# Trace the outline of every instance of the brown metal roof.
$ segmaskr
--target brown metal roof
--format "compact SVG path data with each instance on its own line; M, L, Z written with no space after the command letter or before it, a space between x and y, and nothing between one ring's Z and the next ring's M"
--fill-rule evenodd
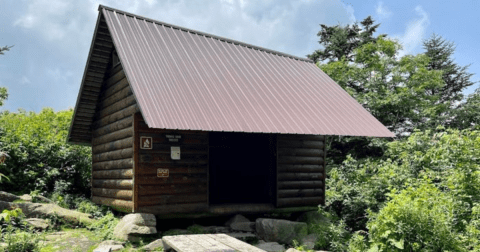
M232 40L156 21L100 5L100 10L104 17L114 45L145 120L150 128L158 128L192 130L307 134L393 137L395 136L337 84L317 67L312 61Z

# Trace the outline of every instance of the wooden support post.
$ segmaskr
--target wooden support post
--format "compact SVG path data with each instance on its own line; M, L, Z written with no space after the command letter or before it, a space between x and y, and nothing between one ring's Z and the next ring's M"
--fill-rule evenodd
M138 177L139 171L139 152L140 138L138 129L140 120L142 120L142 115L138 112L134 114L133 134L134 136L133 147L134 151L133 152L133 190L133 212L137 212L138 210L138 195L139 185L138 187L139 179L138 181L139 175Z

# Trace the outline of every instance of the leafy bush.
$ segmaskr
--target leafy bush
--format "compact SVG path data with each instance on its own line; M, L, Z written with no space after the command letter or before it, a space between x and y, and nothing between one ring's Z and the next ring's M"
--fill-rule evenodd
M2 232L2 239L5 244L6 242L6 247L0 247L0 251L11 252L22 252L39 251L41 247L39 241L40 243L41 238L40 234L33 232L26 232L18 230L15 233L10 225L6 230L6 232Z
M67 144L66 139L73 112L72 110L55 112L49 108L45 108L40 113L21 111L14 113L6 111L0 114L0 149L9 155L4 164L0 164L0 172L11 179L3 180L0 186L0 190L7 188L11 192L29 193L31 191L38 190L42 192L52 192L56 181L65 183L69 186L65 189L70 193L80 193L89 195L89 187L91 162L91 150L87 147Z
M113 232L115 228L119 221L113 214L114 213L108 212L105 216L98 220L88 227L88 229L93 230L95 234L103 240L107 240L114 239L114 237Z
M372 243L371 246L376 248L380 251L461 251L465 250L458 238L459 236L457 224L458 216L467 211L468 205L466 208L461 202L457 201L450 195L439 190L432 184L427 183L416 188L410 187L397 194L395 190L390 194L391 200L380 210L378 214L370 212L371 219L368 223L369 237Z

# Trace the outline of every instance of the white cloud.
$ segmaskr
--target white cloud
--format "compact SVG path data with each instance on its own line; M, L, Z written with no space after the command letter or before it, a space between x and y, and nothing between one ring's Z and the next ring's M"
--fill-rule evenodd
M351 5L347 5L342 2L342 4L344 7L348 15L349 21L350 25L351 24L355 23L356 19L354 14L354 10L352 6Z
M380 20L385 19L386 19L392 16L393 13L387 8L384 5L382 1L379 1L375 8L375 11Z
M61 69L57 67L58 68L48 69L47 69L46 73L47 73L49 77L53 79L55 82L59 82L63 84L69 84L67 81L71 79L74 75L73 71Z
M404 34L400 36L397 36L403 46L403 50L400 52L400 56L414 53L422 43L425 36L426 30L430 23L429 17L427 13L423 9L420 5L415 8L415 11L419 17L415 20L409 23L407 26Z

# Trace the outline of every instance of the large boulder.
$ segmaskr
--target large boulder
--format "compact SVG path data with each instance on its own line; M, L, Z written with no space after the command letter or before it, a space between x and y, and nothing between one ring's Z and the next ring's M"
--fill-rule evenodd
M285 246L280 244L276 242L267 242L265 243L261 243L254 246L260 249L264 250L268 252L284 252L285 250Z
M260 218L256 220L256 231L259 238L268 242L277 242L285 244L291 244L293 239L299 240L307 235L307 224L302 222L295 222L286 220L272 219Z
M0 191L0 201L8 202L12 202L16 200L20 199L20 197L16 195L6 192Z
M235 231L254 232L255 230L255 222L251 222L245 217L241 215L237 214L225 223L225 225Z
M92 251L95 252L105 252L118 251L124 249L124 243L122 242L111 240L107 240L102 242Z
M154 214L137 213L129 214L123 217L117 225L114 230L114 236L120 240L129 241L140 241L139 236L144 235L153 234L157 234L156 225L156 220Z
M46 230L49 226L49 222L47 220L38 218L29 218L24 221L29 225L35 228L42 230Z
M141 250L146 251L152 251L156 250L156 249L161 247L162 248L164 247L162 239L158 239L150 243L149 244L142 247Z

